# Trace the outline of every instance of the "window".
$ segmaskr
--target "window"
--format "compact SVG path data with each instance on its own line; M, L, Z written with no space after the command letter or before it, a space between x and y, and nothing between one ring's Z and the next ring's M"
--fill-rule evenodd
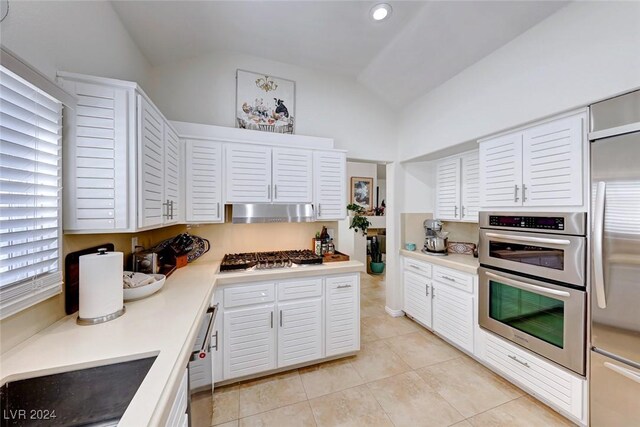
M0 318L4 318L60 292L62 284L61 249L61 198L60 175L61 163L62 103L3 66L0 66Z

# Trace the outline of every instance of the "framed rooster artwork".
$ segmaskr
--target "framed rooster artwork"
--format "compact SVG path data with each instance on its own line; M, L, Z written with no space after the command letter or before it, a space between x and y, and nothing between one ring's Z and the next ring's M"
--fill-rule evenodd
M238 69L236 73L236 126L240 128L279 133L293 134L295 122L295 81L254 72Z

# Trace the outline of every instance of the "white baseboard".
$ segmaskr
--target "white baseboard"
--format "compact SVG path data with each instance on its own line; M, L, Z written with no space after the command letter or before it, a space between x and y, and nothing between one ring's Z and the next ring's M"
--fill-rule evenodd
M401 310L396 310L392 309L387 306L385 306L385 310L390 316L395 317L400 317L404 316L404 312Z

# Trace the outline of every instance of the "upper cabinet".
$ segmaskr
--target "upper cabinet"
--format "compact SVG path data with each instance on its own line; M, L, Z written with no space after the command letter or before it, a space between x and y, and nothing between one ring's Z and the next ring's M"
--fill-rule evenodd
M312 203L312 152L309 150L281 148L257 145L239 144L226 144L226 202L231 203Z
M200 140L188 140L184 140L185 148L185 191L186 201L185 218L186 222L202 223L207 222L220 222L224 220L224 207L222 195L222 144L214 141Z
M347 215L346 211L347 197L347 187L346 156L344 152L334 151L317 151L313 153L314 168L314 200L316 219L324 221L344 219Z
M489 208L518 207L551 207L556 206L579 207L584 205L585 142L585 113L581 112L516 132L480 142L480 203L482 207Z
M129 232L177 223L179 210L180 166L182 162L177 134L165 118L135 83L69 73L59 73L59 83L69 92L73 93L78 99L78 107L65 119L64 185L65 232L91 233L104 232Z
M479 200L478 151L476 150L464 154L443 159L436 162L436 217L442 220L474 222L478 221Z

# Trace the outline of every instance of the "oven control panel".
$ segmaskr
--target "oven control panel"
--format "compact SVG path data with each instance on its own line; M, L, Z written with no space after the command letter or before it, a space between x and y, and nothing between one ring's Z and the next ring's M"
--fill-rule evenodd
M557 230L561 231L565 229L565 217L529 216L517 216L495 215L489 215L489 226L499 227L522 228L529 229L552 230Z

